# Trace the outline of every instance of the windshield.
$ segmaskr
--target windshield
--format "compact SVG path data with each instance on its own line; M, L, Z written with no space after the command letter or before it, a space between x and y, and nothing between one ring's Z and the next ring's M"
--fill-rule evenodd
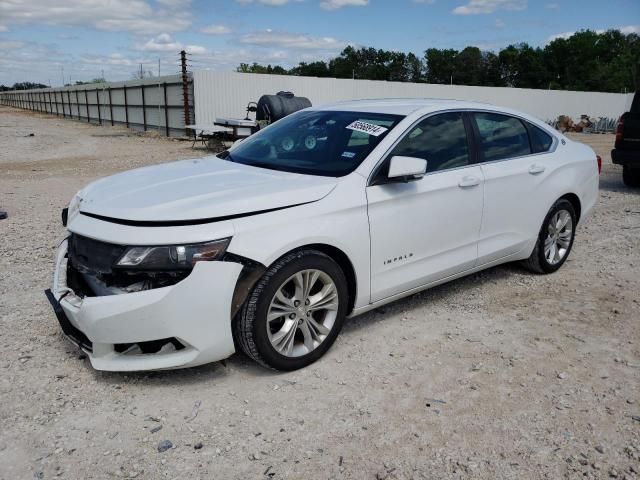
M398 115L392 115L372 113L333 111L302 111L281 119L268 128L249 137L231 151L219 156L235 162L263 168L315 175L336 177L343 176L353 171L403 117Z

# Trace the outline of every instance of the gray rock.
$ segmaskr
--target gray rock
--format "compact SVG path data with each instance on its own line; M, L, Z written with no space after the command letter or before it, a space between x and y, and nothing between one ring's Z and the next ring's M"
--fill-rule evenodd
M198 442L194 445L194 449L199 450L203 448L203 444L202 442Z
M163 440L158 444L157 449L160 453L164 452L172 448L173 446L172 442L168 440Z

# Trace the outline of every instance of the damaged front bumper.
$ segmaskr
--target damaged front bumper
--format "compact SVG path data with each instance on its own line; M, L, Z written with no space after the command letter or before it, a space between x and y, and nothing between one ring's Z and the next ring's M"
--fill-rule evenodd
M65 335L87 353L93 367L99 370L118 371L156 370L195 366L227 358L235 351L231 328L234 291L243 267L241 263L214 261L197 263L189 275L174 285L132 293L82 298L67 285L68 242L64 240L57 252L53 286L47 294ZM155 353L143 353L150 350Z

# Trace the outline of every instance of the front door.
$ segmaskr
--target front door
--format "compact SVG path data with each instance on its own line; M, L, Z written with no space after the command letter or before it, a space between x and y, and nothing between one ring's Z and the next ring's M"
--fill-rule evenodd
M371 293L373 302L425 285L472 268L477 262L477 246L483 207L483 175L480 166L474 165L463 112L448 112L427 117L414 126L393 149L367 188L367 195L371 245ZM423 178L406 183L386 183L389 159L396 155L423 158L427 160L427 173Z

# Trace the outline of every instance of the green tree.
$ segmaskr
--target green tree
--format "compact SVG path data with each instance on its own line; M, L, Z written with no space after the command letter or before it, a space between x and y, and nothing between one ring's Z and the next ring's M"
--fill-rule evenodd
M441 84L449 84L452 80L456 66L456 62L455 61L458 51L453 49L445 49L443 50L432 48L425 51L426 69L426 78L428 83Z

